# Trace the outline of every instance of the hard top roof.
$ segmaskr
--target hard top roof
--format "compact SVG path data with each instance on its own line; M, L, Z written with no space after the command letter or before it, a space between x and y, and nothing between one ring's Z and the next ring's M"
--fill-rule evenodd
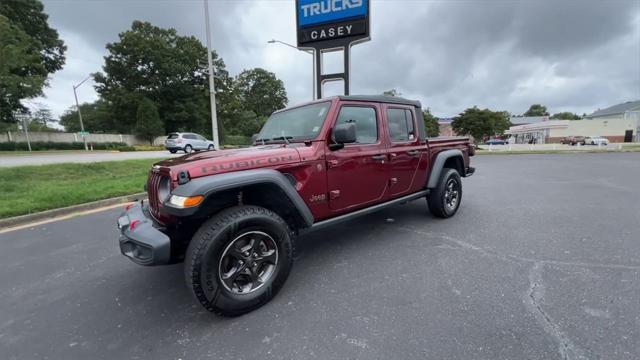
M337 96L340 100L351 101L362 101L375 102L390 103L408 105L414 106L420 108L422 107L420 101L414 100L410 100L405 98L392 96L378 95L343 95L341 96Z

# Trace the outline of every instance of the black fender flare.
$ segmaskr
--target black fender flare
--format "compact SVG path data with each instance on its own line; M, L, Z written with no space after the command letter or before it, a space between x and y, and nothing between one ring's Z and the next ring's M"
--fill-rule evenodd
M288 178L280 172L272 169L255 169L219 174L197 178L175 188L170 194L185 197L200 195L204 195L205 199L201 204L205 203L207 199L219 192L253 185L266 184L274 185L281 189L291 202L307 227L310 227L314 223L313 215ZM165 207L169 213L180 217L189 216L197 212L199 206L183 209L177 208L165 203Z
M440 176L446 162L449 158L459 157L464 167L464 159L462 151L458 149L449 149L441 152L437 154L435 160L432 165L430 175L428 179L427 186L428 189L433 189L437 187ZM465 174L460 174L460 176L465 176Z

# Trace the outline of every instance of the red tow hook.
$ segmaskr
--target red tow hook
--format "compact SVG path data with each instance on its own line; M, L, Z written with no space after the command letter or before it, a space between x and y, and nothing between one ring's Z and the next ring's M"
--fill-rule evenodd
M130 226L129 224L129 228L132 232L133 231L138 223L140 223L140 220L136 220L138 219L131 221Z

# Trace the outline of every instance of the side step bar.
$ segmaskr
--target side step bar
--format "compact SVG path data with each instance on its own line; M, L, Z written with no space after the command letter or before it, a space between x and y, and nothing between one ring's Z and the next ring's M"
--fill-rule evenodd
M426 196L429 192L429 190L422 190L422 191L415 193L383 203L362 209L349 213L315 223L309 228L305 229L303 233L306 233L321 229L325 227L334 225L338 223L356 218L365 215L381 210L385 208L415 200Z

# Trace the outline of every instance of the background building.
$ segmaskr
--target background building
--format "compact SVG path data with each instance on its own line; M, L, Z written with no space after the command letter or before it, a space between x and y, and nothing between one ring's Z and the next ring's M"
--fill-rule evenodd
M633 101L620 104L601 110L596 111L582 120L550 120L520 124L511 127L505 133L515 137L517 143L528 143L533 138L536 143L559 143L565 136L603 136L611 142L640 142L640 101Z
M453 118L440 118L439 120L438 118L439 130L439 136L456 136L456 134L452 128L451 124L453 120Z
M511 124L516 125L522 125L539 123L544 121L548 121L550 117L546 116L511 116L510 119Z

